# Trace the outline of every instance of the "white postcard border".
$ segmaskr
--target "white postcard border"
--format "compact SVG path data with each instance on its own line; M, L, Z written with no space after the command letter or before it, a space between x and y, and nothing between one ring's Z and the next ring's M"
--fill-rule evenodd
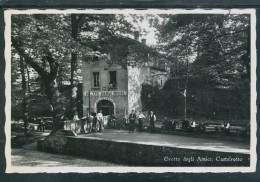
M194 9L190 10L180 9L149 9L145 10L127 9L105 9L101 10L93 9L86 9L82 10L74 9L67 9L63 10L49 9L44 10L36 9L21 10L9 9L4 11L5 27L5 60L6 64L5 75L5 81L6 87L5 91L6 99L5 112L6 118L5 127L6 143L5 147L6 167L6 173L41 173L45 172L50 173L67 173L71 172L86 173L91 173L95 172L104 173L112 172L115 173L125 173L129 172L144 173L158 173L173 172L180 173L178 172L191 173L203 173L212 172L216 173L237 172L255 172L256 168L257 155L256 151L257 137L256 133L257 129L257 124L256 120L257 110L256 99L257 95L256 86L256 68L257 64L256 53L256 13L255 9L213 9L209 10L201 9ZM69 167L71 168L65 167L16 167L11 165L11 15L16 14L69 14L74 13L97 14L250 14L251 16L251 93L251 120L250 118L251 126L250 161L250 167Z

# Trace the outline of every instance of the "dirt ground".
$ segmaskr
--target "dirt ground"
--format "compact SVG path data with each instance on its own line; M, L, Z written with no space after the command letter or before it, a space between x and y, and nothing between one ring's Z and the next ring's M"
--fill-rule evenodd
M111 166L115 167L120 165L106 162L90 160L85 159L76 157L63 155L47 153L23 148L19 148L21 149L12 149L11 156L11 164L14 168L15 166L34 167L82 167L109 166Z

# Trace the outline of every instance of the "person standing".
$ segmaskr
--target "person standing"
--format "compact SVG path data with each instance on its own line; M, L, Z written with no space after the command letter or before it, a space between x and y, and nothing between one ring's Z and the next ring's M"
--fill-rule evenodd
M93 116L89 113L87 115L87 127L88 133L91 133L92 131L93 120Z
M121 124L121 128L119 128L125 130L126 127L128 123L128 117L126 114L123 119Z
M135 121L136 119L136 115L133 109L132 112L129 116L129 120L130 124L129 132L132 132L133 134Z
M116 126L116 119L113 113L110 118L110 123L114 126Z
M92 113L93 121L92 125L92 129L96 130L94 131L97 132L97 117L96 113Z
M43 132L44 132L44 128L45 130L44 125L43 117L41 117L39 128L40 131Z
M82 117L81 120L81 126L80 133L85 133L85 127L84 129L85 125L85 121L87 120L87 117Z
M143 120L146 118L142 112L142 111L139 112L138 121L139 127L139 131L142 132L143 124Z
M77 122L79 121L78 113L76 110L74 115L73 120L75 124L74 125L75 129L75 133L77 133L77 130L80 129L81 126L78 124L81 124Z
M153 112L154 111L151 111L149 117L150 124L151 132L154 132L155 128L156 117Z
M97 115L97 120L99 124L99 131L101 132L102 131L102 127L103 117L102 111L101 109Z

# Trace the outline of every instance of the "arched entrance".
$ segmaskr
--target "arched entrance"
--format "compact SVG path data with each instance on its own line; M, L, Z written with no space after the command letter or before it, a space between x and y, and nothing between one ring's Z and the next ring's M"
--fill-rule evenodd
M103 116L106 116L114 114L114 105L111 101L107 100L101 100L97 102L97 111L98 113L101 109L102 111Z

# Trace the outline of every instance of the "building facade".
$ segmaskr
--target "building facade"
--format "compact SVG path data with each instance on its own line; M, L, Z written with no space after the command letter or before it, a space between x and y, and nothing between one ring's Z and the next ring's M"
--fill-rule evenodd
M114 115L118 118L122 118L129 114L133 109L137 112L144 109L142 107L141 95L142 89L142 85L146 84L154 86L156 85L162 88L166 81L169 73L165 70L159 69L155 67L153 61L141 61L137 59L130 55L126 59L126 65L125 67L110 60L109 56L100 58L92 58L82 63L83 89L83 112L85 116L89 110L96 113L101 110L104 116L109 116Z
M90 108L90 112L94 112L96 113L101 110L102 110L103 115L110 115L114 114L116 116L124 116L127 111L127 71L121 66L115 64L113 65L108 64L105 59L99 59L95 60L89 61L83 63L83 73L82 71L83 77L83 112L85 116Z

